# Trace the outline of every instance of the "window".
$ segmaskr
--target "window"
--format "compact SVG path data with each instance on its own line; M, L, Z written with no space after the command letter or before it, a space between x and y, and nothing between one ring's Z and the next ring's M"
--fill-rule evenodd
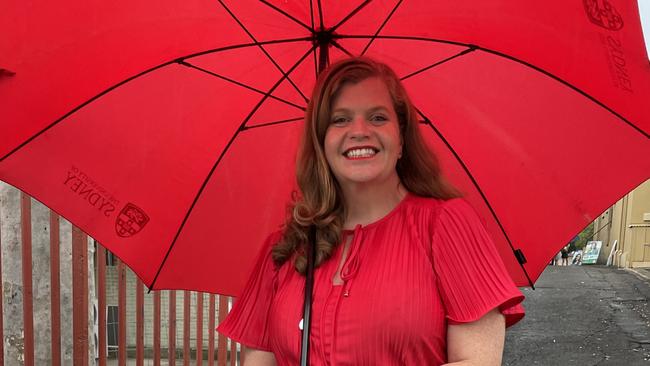
M109 305L107 310L107 330L107 337L108 357L116 356L118 349L118 333L119 327L118 321L119 317L118 306L111 306Z

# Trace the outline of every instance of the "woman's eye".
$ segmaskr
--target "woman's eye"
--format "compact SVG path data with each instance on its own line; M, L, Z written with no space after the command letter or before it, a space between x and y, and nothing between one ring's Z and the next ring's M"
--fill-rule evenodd
M370 120L372 121L379 122L387 121L389 119L386 116L382 115L373 115Z
M339 125L346 123L348 120L347 118L343 117L336 117L332 119L332 124Z

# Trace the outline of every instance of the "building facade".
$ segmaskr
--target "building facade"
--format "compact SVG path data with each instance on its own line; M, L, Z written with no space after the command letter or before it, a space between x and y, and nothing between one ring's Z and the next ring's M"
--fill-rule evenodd
M594 223L594 240L602 241L602 248L599 256L598 263L605 264L609 262L615 266L627 268L650 267L650 180L647 180L622 198L600 216Z

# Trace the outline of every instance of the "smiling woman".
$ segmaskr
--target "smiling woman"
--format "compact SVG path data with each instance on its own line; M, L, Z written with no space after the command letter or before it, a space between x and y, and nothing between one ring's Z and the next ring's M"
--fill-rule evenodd
M310 364L454 365L500 365L506 326L513 324L523 317L522 295L515 286L475 212L443 179L437 161L422 139L412 103L394 72L385 65L366 58L352 58L335 63L320 76L309 105L297 168L300 191L284 229L269 236L244 292L218 331L250 348L247 365L295 365L299 359L308 230L315 227L317 252L312 303L313 310L309 354Z

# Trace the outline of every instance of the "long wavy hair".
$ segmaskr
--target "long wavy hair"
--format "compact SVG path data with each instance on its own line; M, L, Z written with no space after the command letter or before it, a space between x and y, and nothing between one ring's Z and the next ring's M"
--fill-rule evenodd
M273 247L272 256L275 264L279 266L292 259L296 269L300 274L305 274L308 233L311 226L316 227L316 267L329 258L340 241L346 213L342 191L329 166L324 153L324 139L331 120L331 108L344 85L358 83L368 78L377 77L384 81L389 91L398 120L403 143L402 155L396 165L396 170L402 184L408 191L419 196L447 199L459 196L458 192L442 177L437 159L427 146L420 133L416 111L401 82L393 70L384 64L365 57L357 57L342 60L331 65L319 76L306 111L305 122L296 168L297 180L300 192L294 194L293 201L281 240Z

